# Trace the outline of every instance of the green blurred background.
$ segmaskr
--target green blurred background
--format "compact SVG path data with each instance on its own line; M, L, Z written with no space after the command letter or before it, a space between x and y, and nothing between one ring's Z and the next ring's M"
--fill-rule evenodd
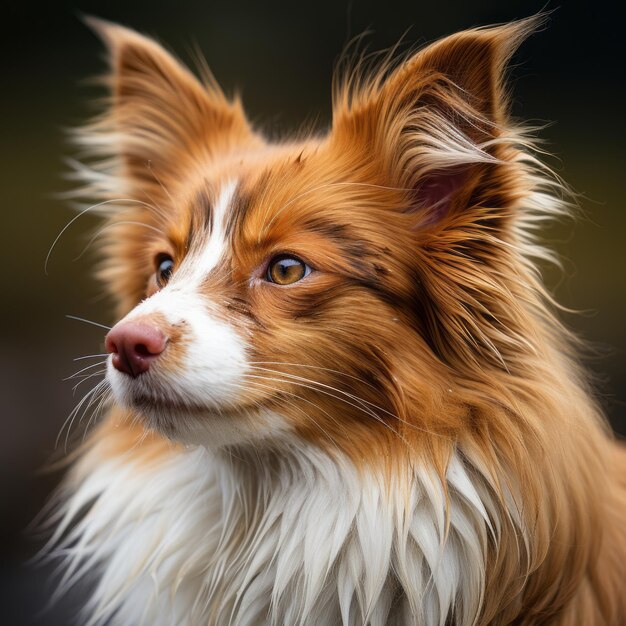
M94 111L87 102L99 93L84 80L104 70L101 45L77 18L80 11L120 22L156 36L188 62L195 42L227 91L240 89L252 120L273 136L296 129L303 121L323 128L329 121L330 83L334 63L350 37L369 29L368 45L373 51L395 44L408 29L407 43L424 42L466 27L528 16L544 8L545 1L372 1L346 0L286 3L245 1L215 2L61 2L5 4L2 11L2 94L0 98L2 231L2 299L0 331L0 487L0 605L7 624L67 624L73 611L72 598L35 622L48 592L48 569L31 570L22 564L38 544L23 531L58 480L60 475L37 473L53 453L56 434L78 397L72 397L72 384L61 380L77 369L74 357L102 351L103 330L66 319L67 313L111 324L110 309L90 275L90 256L76 260L96 222L85 216L69 229L53 253L47 277L42 267L52 241L74 214L53 194L70 188L63 180L63 158L70 155L63 129L77 125ZM598 375L600 395L616 431L626 435L626 405L624 242L626 218L621 201L625 193L624 72L624 40L617 2L565 2L553 13L547 29L534 35L517 54L512 72L516 115L537 123L553 122L541 134L554 157L549 163L580 193L584 217L546 231L546 237L564 258L564 272L546 271L547 280L563 304L583 312L566 315L566 322L592 343L596 354L588 365Z

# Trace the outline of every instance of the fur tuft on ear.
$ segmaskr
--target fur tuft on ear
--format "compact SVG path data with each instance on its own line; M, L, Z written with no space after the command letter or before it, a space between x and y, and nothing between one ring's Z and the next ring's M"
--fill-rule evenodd
M333 127L334 140L344 144L346 150L358 150L363 160L375 159L387 165L381 174L387 182L413 191L407 209L419 214L418 226L438 223L453 210L469 202L483 170L500 161L500 148L508 117L508 102L504 87L504 71L510 58L522 41L543 22L542 15L501 26L471 29L445 38L419 51L392 71L385 65L371 77L351 76L335 90Z
M117 194L122 189L129 194L159 186L155 179L173 179L181 167L192 168L206 160L218 149L222 150L252 135L239 101L229 101L211 76L206 76L204 85L184 66L154 41L127 28L93 17L84 17L85 22L101 37L107 47L111 72L106 81L111 90L110 107L102 118L82 131L78 141L95 157L115 160Z

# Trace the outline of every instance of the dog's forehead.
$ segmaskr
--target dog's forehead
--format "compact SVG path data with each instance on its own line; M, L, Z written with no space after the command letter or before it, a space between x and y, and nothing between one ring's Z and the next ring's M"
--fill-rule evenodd
M290 222L290 214L302 206L301 198L308 196L317 186L318 172L312 167L304 171L297 156L267 153L263 161L255 154L248 160L242 160L235 163L227 161L226 165L204 176L193 186L181 204L191 217L188 236L190 249L197 246L200 240L210 238L212 242L221 241L226 244L236 233L244 234L240 227L247 222L256 231L266 234L278 214L285 212L286 222Z

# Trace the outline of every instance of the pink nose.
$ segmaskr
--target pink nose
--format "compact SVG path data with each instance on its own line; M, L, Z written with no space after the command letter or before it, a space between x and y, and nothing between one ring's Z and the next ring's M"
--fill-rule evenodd
M167 338L159 329L142 322L119 322L107 335L105 341L105 349L112 354L112 364L118 370L134 378L149 370L152 363L165 349L167 342Z

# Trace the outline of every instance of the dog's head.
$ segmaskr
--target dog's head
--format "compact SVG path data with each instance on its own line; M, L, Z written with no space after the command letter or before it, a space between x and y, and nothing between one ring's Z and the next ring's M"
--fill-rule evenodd
M354 73L336 83L331 131L294 142L270 143L250 127L239 101L227 99L208 73L203 84L155 42L119 26L92 21L110 48L112 101L105 114L78 137L84 148L100 160L87 175L92 191L105 201L108 221L102 274L119 304L120 320L107 337L108 379L118 402L173 439L215 445L292 433L362 457L389 440L405 440L414 432L452 429L466 412L457 390L516 364L516 355L534 340L521 336L527 244L524 227L535 207L525 204L534 183L521 142L509 123L502 74L508 58L534 24L530 21L494 28L467 31L439 41L391 67L388 63L366 76Z

